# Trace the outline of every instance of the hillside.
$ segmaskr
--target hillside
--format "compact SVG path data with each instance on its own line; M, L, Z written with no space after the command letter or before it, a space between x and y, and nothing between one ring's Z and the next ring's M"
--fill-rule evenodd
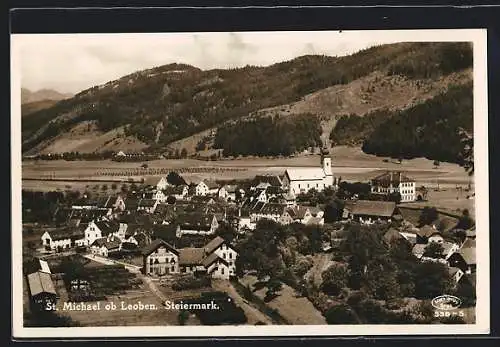
M204 71L192 66L180 64L172 64L138 72L84 91L47 109L36 112L22 122L23 152L31 154L37 153L66 140L75 127L90 121L95 125L87 134L89 139L96 134L105 134L118 128L123 129L123 135L113 137L117 147L126 139L134 139L153 150L165 150L171 144L187 143L196 146L200 140L190 141L190 136L206 137L195 134L206 134L229 121L277 114L284 115L298 115L309 114L320 119L323 127L323 141L325 141L340 114L351 113L363 115L379 108L403 109L433 97L452 85L465 83L471 79L472 52L468 44L456 43L401 43L373 47L345 57L305 56L266 67L249 66L237 69ZM102 147L88 142L85 150L98 150ZM84 151L77 146L71 150Z
M55 100L38 100L40 101L35 101L22 104L21 107L21 117L25 118L24 117L41 110L44 109L49 108L56 104L58 102Z
M32 91L26 88L21 88L21 104L25 104L38 102L43 101L57 101L70 98L74 95L68 93L61 93L51 89L43 89L36 91Z

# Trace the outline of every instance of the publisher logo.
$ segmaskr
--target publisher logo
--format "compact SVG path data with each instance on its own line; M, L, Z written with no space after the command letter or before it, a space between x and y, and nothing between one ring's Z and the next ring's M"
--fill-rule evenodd
M432 299L431 303L433 307L439 310L449 311L457 309L461 306L462 302L460 298L457 297L452 295L446 295L446 294L433 298L435 299Z

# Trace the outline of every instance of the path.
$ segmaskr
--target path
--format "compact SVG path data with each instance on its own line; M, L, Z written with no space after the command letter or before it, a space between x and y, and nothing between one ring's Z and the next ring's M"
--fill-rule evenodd
M253 306L246 300L240 296L240 295L231 283L227 281L217 280L212 280L212 287L216 290L225 292L234 300L236 304L244 310L245 314L248 319L248 324L254 324L260 321L270 325L274 324L272 320L265 314Z

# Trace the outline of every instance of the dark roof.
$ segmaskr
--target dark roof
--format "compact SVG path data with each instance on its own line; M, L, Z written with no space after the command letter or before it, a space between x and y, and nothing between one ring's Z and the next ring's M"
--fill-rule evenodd
M179 251L174 248L173 246L161 239L157 239L145 247L142 251L143 256L147 256L149 255L157 249L162 246L164 246L168 249L174 253L178 255Z
M48 232L50 236L53 241L68 239L74 239L84 237L84 232L79 228L69 227L65 227L65 228L53 230Z
M217 236L204 246L204 249L206 253L207 254L211 253L221 246L223 244L226 242L222 237L218 236Z
M187 186L185 185L181 185L177 186L169 186L163 191L165 195L179 195L183 194L185 189L187 189Z
M269 194L280 194L284 193L284 190L280 187L282 186L270 186L266 188L266 193Z
M273 203L268 203L264 205L260 211L260 213L268 215L282 215L286 207L286 205Z
M131 198L127 198L125 202L126 209L131 210L136 210L139 204L139 199L133 197Z
M257 185L260 183L269 183L271 186L280 187L282 186L282 183L280 177L276 175L258 175L254 178L253 183L253 185Z
M218 189L220 187L219 184L213 181L209 180L205 181L203 181L208 188L211 189Z
M107 239L105 238L107 237L102 237L97 239L90 245L93 246L101 247L105 245Z
M286 209L286 210L293 219L300 219L304 218L305 215L308 210L308 208L304 206L301 206L297 205L295 206L291 206Z
M38 271L30 274L27 276L29 289L32 296L38 295L42 293L46 293L50 294L57 295L50 273L42 272Z
M396 206L395 202L383 201L358 200L353 202L350 208L351 213L354 215L374 216L385 217L390 217L395 213Z
M413 182L415 181L406 176L402 173L400 172L388 171L384 173L380 175L379 175L372 179L372 184L378 185L384 187L388 187L392 184L393 186L397 186L402 182Z
M101 220L102 221L96 221L95 223L97 227L101 230L102 234L102 236L106 236L110 234L118 231L120 227L119 223Z
M195 213L186 213L178 216L174 224L180 225L181 228L197 227L198 228L210 228L214 217L213 214Z
M435 233L439 233L439 231L432 227L428 225L425 225L419 229L419 230L415 233L421 237L429 238L429 237Z
M211 253L211 254L202 260L202 264L206 267L208 267L213 263L217 261L221 261L225 263L226 264L228 264L228 262L220 257L215 253Z
M157 202L157 201L153 199L149 199L145 198L139 201L138 207L153 207Z
M179 264L182 265L201 265L205 254L203 248L183 248L179 250Z
M160 181L163 177L159 176L158 177L154 176L149 176L144 179L144 184L148 186L156 186Z

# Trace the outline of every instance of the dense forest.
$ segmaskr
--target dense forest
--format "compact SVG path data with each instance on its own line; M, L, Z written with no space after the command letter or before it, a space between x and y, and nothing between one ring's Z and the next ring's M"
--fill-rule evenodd
M418 157L425 157L432 160L444 161L462 164L462 156L463 146L460 128L472 132L473 124L473 107L472 82L465 85L453 87L446 92L426 102L403 111L396 112L376 128L364 142L362 148L365 153L407 159Z
M329 136L335 145L355 145L362 144L363 151L367 153L396 158L406 158L425 157L433 160L462 163L461 152L464 146L461 141L463 137L460 133L460 129L472 132L473 122L473 109L472 82L461 86L453 86L446 92L413 107L403 111L377 110L362 117L355 115L342 115Z
M230 120L245 117L250 113L264 108L291 103L312 92L334 85L345 84L376 71L381 71L388 75L398 74L410 79L435 78L472 66L472 51L469 43L399 43L368 48L352 55L343 57L314 56L310 55L265 67L248 66L236 69L203 71L192 66L181 64L172 64L138 72L81 92L71 99L62 100L53 106L33 113L22 121L23 152L28 150L84 121L95 120L100 130L104 132L124 125L126 135L131 135L150 145L164 145Z
M253 155L260 156L267 156L290 155L298 151L301 151L310 147L316 147L321 145L321 127L318 118L313 115L308 114L296 115L291 119L284 119L265 117L252 120L241 120L229 125L224 126L218 129L214 141L214 148L223 149L223 156Z

